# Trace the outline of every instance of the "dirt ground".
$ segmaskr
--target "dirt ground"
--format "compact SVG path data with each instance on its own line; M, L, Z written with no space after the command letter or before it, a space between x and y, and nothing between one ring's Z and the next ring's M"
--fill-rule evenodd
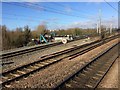
M118 39L116 39L103 45L94 49L94 50L89 51L89 52L84 54L80 56L75 58L76 59L71 60L65 59L60 62L50 66L50 67L44 69L31 75L26 78L24 78L19 81L11 83L11 86L9 87L18 88L27 88L25 87L34 88L53 88L57 84L73 73L77 72L75 71L81 68L81 66L83 66L86 62L90 62L93 57L94 57L105 50L105 49L109 48L112 44L114 44L118 42Z
M83 45L83 44L92 42L96 40L98 40L98 38L92 38L89 40L85 41L86 39L77 40L77 41L70 42L65 45L64 44L52 47L47 47L49 48L44 49L34 52L29 55L22 55L15 58L12 58L12 59L5 62L14 62L11 64L9 64L2 66L2 72L10 70L22 65L23 65L36 61L40 60L39 59L39 57L49 54L63 50L73 47L75 45Z
M118 61L120 61L120 56L115 62L111 68L103 79L101 83L99 84L98 88L118 88L118 69L119 71L118 66Z

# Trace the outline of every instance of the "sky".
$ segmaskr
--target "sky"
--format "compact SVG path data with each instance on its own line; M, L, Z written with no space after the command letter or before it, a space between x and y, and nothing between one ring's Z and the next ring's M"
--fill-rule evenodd
M5 0L6 2L2 2L2 25L6 25L8 28L12 30L18 27L23 27L27 25L33 30L39 25L44 24L48 27L46 28L53 30L59 29L76 28L74 27L83 28L95 28L99 22L100 21L99 17L101 17L102 26L103 25L108 26L109 28L112 23L113 27L118 27L118 14L117 9L118 11L118 5L117 0L115 1L117 2L111 2L109 1L110 6L105 2L93 2L90 0L88 0L92 2L42 2L36 2L39 0L27 0L30 2L7 2L9 0ZM97 0L99 1L101 0Z

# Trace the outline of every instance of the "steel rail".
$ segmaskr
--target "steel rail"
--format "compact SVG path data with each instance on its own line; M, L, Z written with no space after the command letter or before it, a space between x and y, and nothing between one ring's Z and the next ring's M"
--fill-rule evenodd
M55 46L60 45L63 43L61 42L57 42L59 43L54 43L43 45L33 46L23 49L22 49L15 51L5 53L1 52L0 56L0 60L8 59L9 58L17 56L24 54L25 54L36 51L41 50L46 48ZM119 35L118 33L118 35L106 38L105 40L109 38L118 37ZM76 41L74 40L70 41L67 42L69 42ZM79 40L81 39L77 39L75 40Z
M7 58L7 59L11 57L18 56L24 54L25 54L36 51L41 50L46 48L55 46L60 45L63 43L61 42L57 42L55 43L51 43L43 45L40 45L28 47L19 49L14 51L6 52L7 53L1 52L0 55L0 59L2 59L2 60ZM73 40L70 41L69 39L68 43L71 42L75 41L75 40L79 40L81 39L77 39Z
M4 78L8 78L6 79L2 82L3 87L4 86L9 83L18 79L22 77L28 76L28 75L40 70L41 69L46 68L46 67L58 62L64 59L65 58L72 57L70 56L75 55L75 53L80 53L80 55L85 53L95 48L96 47L97 47L103 44L103 43L102 41L94 41L96 42L89 43L84 45L71 48L60 52L54 53L48 56L43 57L38 61L25 65L21 66L9 71L5 72L2 73L3 77ZM84 46L88 46L90 47L84 48L84 49L74 53L74 54L72 54L65 56L61 57L58 59L57 59L58 57L56 56L64 55L62 54L70 53L81 48L86 47ZM110 37L108 41L108 39L106 39L107 41L104 41L104 44L105 43L113 39L111 38ZM9 76L12 76L12 78L9 78ZM96 45L93 45L94 43ZM92 45L93 46L91 46L88 45ZM56 60L55 57L57 57ZM97 43L99 44L96 44ZM30 68L31 67L33 68ZM25 69L27 70L24 70Z
M107 57L108 60L106 61L105 61L101 59L100 61L100 58L104 56L106 54L111 51L112 52L111 50L119 44L120 44L120 42L116 43L118 44L115 44L106 50L96 57L91 60L92 61L86 64L80 69L77 71L75 71L77 72L70 75L70 76L65 78L64 81L58 83L54 88L55 90L59 89L60 90L60 89L71 88L78 88L76 89L81 88L81 89L84 88L82 89L87 88L93 88L93 89L97 88L97 87L101 81L107 73L112 66L115 61L119 56L119 54L114 56L113 58L109 60ZM100 67L98 68L102 67L99 65L104 65L102 69L98 69L101 71L97 71L97 69L95 72L96 67ZM92 72L93 70L93 74L90 74L90 72ZM92 76L90 77L88 76L92 75L94 75ZM98 74L100 76L96 76L97 75ZM91 66L92 68L92 69L90 68ZM87 81L89 80L90 80L92 81ZM106 70L101 70L104 69ZM99 72L100 72L102 73L98 73ZM92 77L95 76L96 77ZM84 81L85 79L86 81Z
M71 57L71 55L69 55L64 57L64 56L58 59L55 59L56 58L55 57L68 53L70 53L80 48L90 45L96 43L94 42L87 44L80 46L79 46L65 50L60 52L54 53L48 56L42 57L41 60L35 62L25 65L22 66L6 72L3 72L2 75L3 77L7 77L10 78L6 75L10 75L10 74L18 71L18 70L23 72L24 70L23 71L20 69L26 69L30 67L30 66L34 66L32 67L37 66L35 65L39 63L40 65L41 66L37 65L40 67L34 69L30 71L28 71L19 76L13 77L12 79L8 79L2 82L3 87L4 86L10 82L11 82L18 79L22 77L28 76L30 74L35 72L39 70L47 67L62 60L66 58ZM87 53L89 48L86 48L85 50L84 48L84 54L86 49L86 51ZM83 51L82 49L80 52L79 50L79 54L81 52L83 54L82 50ZM47 62L47 61L51 60L50 61L52 60L52 62ZM47 64L42 64L42 63L46 63ZM97 40L96 42L98 42ZM101 42L100 44L102 44ZM96 46L98 46L97 44ZM95 47L94 45L93 47ZM51 58L55 58L53 59Z

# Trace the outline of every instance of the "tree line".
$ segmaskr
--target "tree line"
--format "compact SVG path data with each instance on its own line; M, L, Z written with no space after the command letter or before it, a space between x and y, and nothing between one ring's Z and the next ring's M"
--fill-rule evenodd
M0 32L2 36L0 38L0 42L1 40L0 44L3 46L0 47L2 50L6 50L10 49L17 48L21 47L26 46L30 43L28 42L31 42L32 38L37 39L38 39L40 34L49 33L50 33L50 30L47 29L46 25L39 25L35 30L31 30L29 26L26 26L22 28L20 27L21 28L17 28L14 30L9 30L6 25L2 25L1 27L0 25L1 30L0 28ZM94 36L97 35L96 30L97 29L86 29L74 28L70 28L66 30L64 29L55 30L54 33L55 31L56 35L71 35L75 36L88 35Z
M16 28L16 30L12 31L8 29L4 24L1 28L2 28L1 31L2 35L1 39L2 37L2 50L5 50L15 48L22 47L27 45L27 43L31 41L31 35L32 37L31 32L31 31L29 27L27 26L24 27L24 31L23 28Z

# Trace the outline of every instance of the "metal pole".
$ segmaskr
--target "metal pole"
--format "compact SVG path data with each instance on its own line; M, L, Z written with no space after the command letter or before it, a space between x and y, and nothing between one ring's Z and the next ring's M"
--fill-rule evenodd
M112 23L110 26L110 34L112 34Z
M97 23L97 32L99 35L99 27Z
M101 9L99 9L99 17L100 23L99 26L100 24L99 29L99 33L101 36Z

